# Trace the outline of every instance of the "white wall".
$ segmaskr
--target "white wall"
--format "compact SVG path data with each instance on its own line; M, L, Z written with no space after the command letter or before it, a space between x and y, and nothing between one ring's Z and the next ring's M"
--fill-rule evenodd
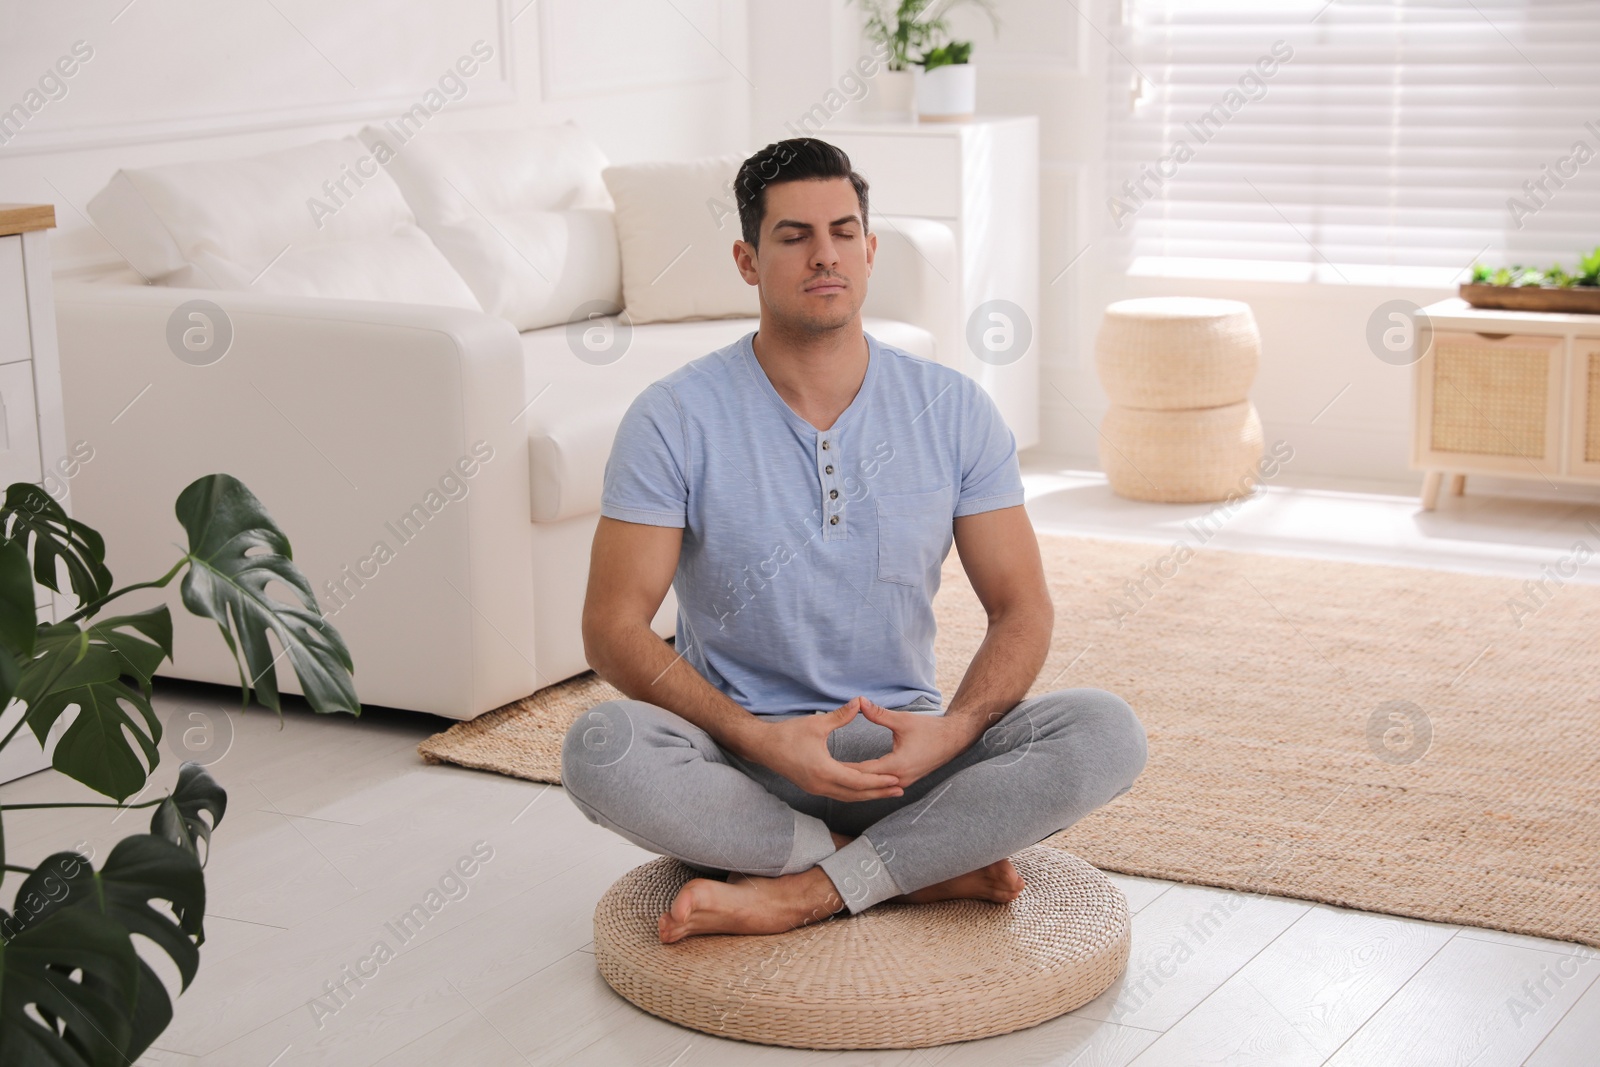
M841 0L810 0L803 4L773 0L751 0L749 9L750 73L753 83L751 115L751 143L757 147L797 135L792 125L836 87L839 49L849 46L850 25ZM852 104L847 95L841 93L840 110L844 114Z
M493 51L491 62L432 99L441 102L424 129L490 128L575 120L587 129L614 163L653 158L690 158L742 149L749 135L751 97L745 0L339 0L276 0L263 4L223 5L194 0L112 0L66 4L0 0L0 109L33 103L37 111L0 128L0 202L54 202L59 225L52 242L58 273L119 264L120 258L88 223L81 210L118 167L246 155L352 133L364 124L393 117L420 100L479 39ZM81 40L93 55L58 82L52 76L56 61Z

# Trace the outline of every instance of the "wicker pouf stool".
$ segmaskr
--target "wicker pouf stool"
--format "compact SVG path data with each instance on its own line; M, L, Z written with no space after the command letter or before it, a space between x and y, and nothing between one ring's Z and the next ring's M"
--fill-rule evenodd
M1263 431L1255 408L1247 401L1218 407L1189 410L1159 411L1110 406L1103 417L1101 463L1111 485L1118 494L1131 499L1173 503L1223 500L1230 492L1247 495L1251 483L1243 476L1263 457Z
M1120 977L1129 956L1130 917L1125 897L1100 871L1058 848L1036 844L1011 858L1028 886L1010 905L968 900L916 905L887 903L773 936L701 935L667 946L658 941L657 920L695 871L668 857L652 861L624 875L603 895L594 914L594 949L599 972L620 995L651 1014L703 1032L757 1043L815 1049L914 1048L997 1035L1044 1022L1094 999Z
M1259 363L1260 339L1250 306L1237 301L1174 297L1133 299L1113 303L1106 309L1096 341L1096 368L1111 405L1102 424L1099 445L1101 464L1115 493L1132 499L1170 502L1219 501L1238 488L1241 479L1263 456L1260 421L1247 396Z

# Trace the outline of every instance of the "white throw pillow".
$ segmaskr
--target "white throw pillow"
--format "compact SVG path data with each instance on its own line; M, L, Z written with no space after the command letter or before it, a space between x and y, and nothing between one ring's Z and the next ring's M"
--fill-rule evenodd
M107 239L142 275L167 285L451 306L480 310L480 305L462 278L421 230L394 181L353 136L252 157L119 170L88 205L88 212Z
M607 167L602 175L615 204L616 225L621 249L623 296L628 318L636 324L658 321L760 316L758 287L747 284L736 269L731 246L742 236L731 184L744 157L743 153L686 162L653 162Z
M574 122L532 128L421 134L405 139L391 127L366 127L358 135L394 178L422 227L471 288L484 309L526 330L565 323L579 312L613 314L621 309L621 267L611 201L600 175L608 160Z

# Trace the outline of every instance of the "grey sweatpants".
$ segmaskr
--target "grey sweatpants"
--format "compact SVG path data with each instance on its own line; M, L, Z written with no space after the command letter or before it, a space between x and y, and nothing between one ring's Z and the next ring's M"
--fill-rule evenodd
M772 877L822 866L853 915L883 900L984 867L1036 843L1130 789L1146 760L1146 734L1127 702L1106 691L1081 688L1059 690L1021 701L962 753L893 797L849 803L811 794L766 768L727 752L704 731L671 711L640 700L609 701L581 716L567 733L563 751L563 786L584 816L654 853L671 856L710 875L730 871ZM841 762L859 762L888 754L894 740L889 730L859 715L829 735L829 751ZM940 706L921 699L899 710L943 715ZM836 848L829 830L856 838L843 848Z

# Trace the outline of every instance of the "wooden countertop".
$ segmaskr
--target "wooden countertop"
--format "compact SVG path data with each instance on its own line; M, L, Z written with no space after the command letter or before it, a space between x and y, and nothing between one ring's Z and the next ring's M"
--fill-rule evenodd
M1600 336L1600 315L1588 314L1474 308L1457 296L1428 305L1420 310L1429 318L1434 328L1488 332L1513 332L1550 335L1583 334L1587 336Z
M22 204L0 203L0 236L13 235L25 232L52 228L56 226L53 204Z

